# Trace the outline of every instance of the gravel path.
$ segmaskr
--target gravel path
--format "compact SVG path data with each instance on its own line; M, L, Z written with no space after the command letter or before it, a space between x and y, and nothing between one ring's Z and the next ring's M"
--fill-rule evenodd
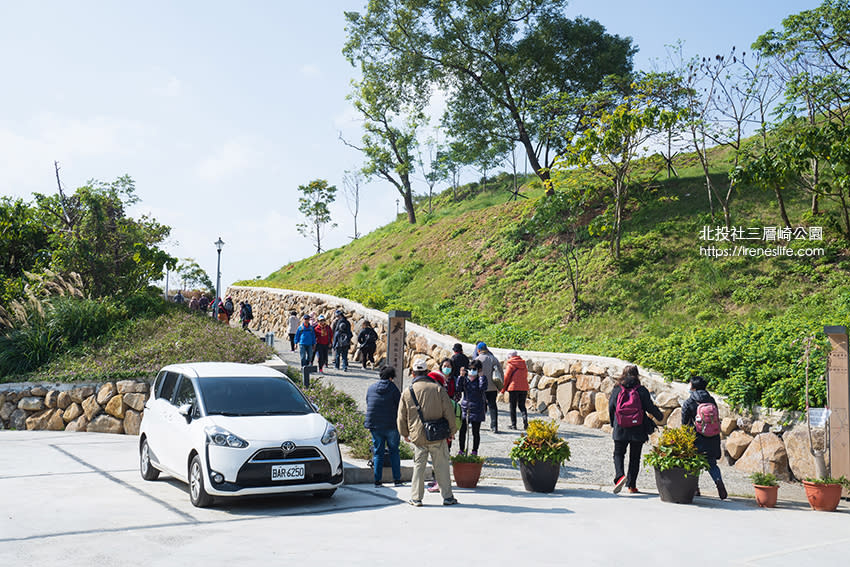
M561 469L561 482L607 490L613 483L612 443L611 435L595 429L561 423L559 429L562 435L570 442L571 458ZM514 441L520 437L520 432L506 430L510 420L507 404L499 404L499 423L502 430L499 434L492 433L488 427L489 419L482 424L480 454L488 458L481 477L490 478L520 479L519 470L512 467L508 454ZM369 385L379 378L377 370L363 370L359 364L351 363L348 372L327 367L325 373L313 375L333 385L353 397L361 411L365 411L366 392ZM752 484L745 474L721 463L720 467L728 492L732 495L752 498L753 494ZM798 483L781 483L780 500L806 501L802 485ZM275 348L286 363L296 368L300 367L300 358L297 351L291 353L288 342L276 341ZM639 491L656 492L654 475L651 470L642 468L637 481ZM707 473L700 477L700 492L707 497L716 497L716 488ZM530 413L529 418L546 416ZM452 454L456 453L458 445L454 444Z

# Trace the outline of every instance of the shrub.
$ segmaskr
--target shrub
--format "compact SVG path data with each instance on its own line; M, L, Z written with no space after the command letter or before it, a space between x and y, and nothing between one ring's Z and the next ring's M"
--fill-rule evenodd
M696 433L692 427L683 425L677 428L664 428L658 446L653 448L644 458L645 465L664 471L673 468L680 468L685 469L687 475L698 475L700 471L708 471L709 465L705 455L699 453L695 445Z
M547 421L540 419L534 419L529 422L528 427L521 437L515 441L509 455L511 459L513 466L517 466L518 461L533 465L538 461L542 461L555 465L559 465L570 459L570 448L567 441L558 436L558 423L554 421Z

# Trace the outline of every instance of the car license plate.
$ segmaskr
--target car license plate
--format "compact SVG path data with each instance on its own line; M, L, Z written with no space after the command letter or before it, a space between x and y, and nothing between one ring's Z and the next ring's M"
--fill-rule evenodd
M273 481L296 480L305 478L305 464L292 464L290 465L273 465L271 468L271 480Z

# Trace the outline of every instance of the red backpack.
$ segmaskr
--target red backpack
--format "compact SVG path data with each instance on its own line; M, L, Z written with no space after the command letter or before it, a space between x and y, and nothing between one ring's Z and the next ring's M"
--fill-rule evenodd
M637 386L632 388L621 388L617 401L615 411L615 415L618 425L623 428L628 428L643 425L644 413Z
M694 428L696 432L706 437L711 437L719 435L720 431L720 421L717 406L711 403L702 403L698 405L694 422Z

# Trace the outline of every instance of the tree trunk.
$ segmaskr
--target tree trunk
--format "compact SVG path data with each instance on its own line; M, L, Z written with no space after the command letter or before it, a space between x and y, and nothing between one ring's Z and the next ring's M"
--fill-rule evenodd
M774 190L778 200L781 217L787 228L791 228L791 224L787 214L783 196L779 187L774 185Z

